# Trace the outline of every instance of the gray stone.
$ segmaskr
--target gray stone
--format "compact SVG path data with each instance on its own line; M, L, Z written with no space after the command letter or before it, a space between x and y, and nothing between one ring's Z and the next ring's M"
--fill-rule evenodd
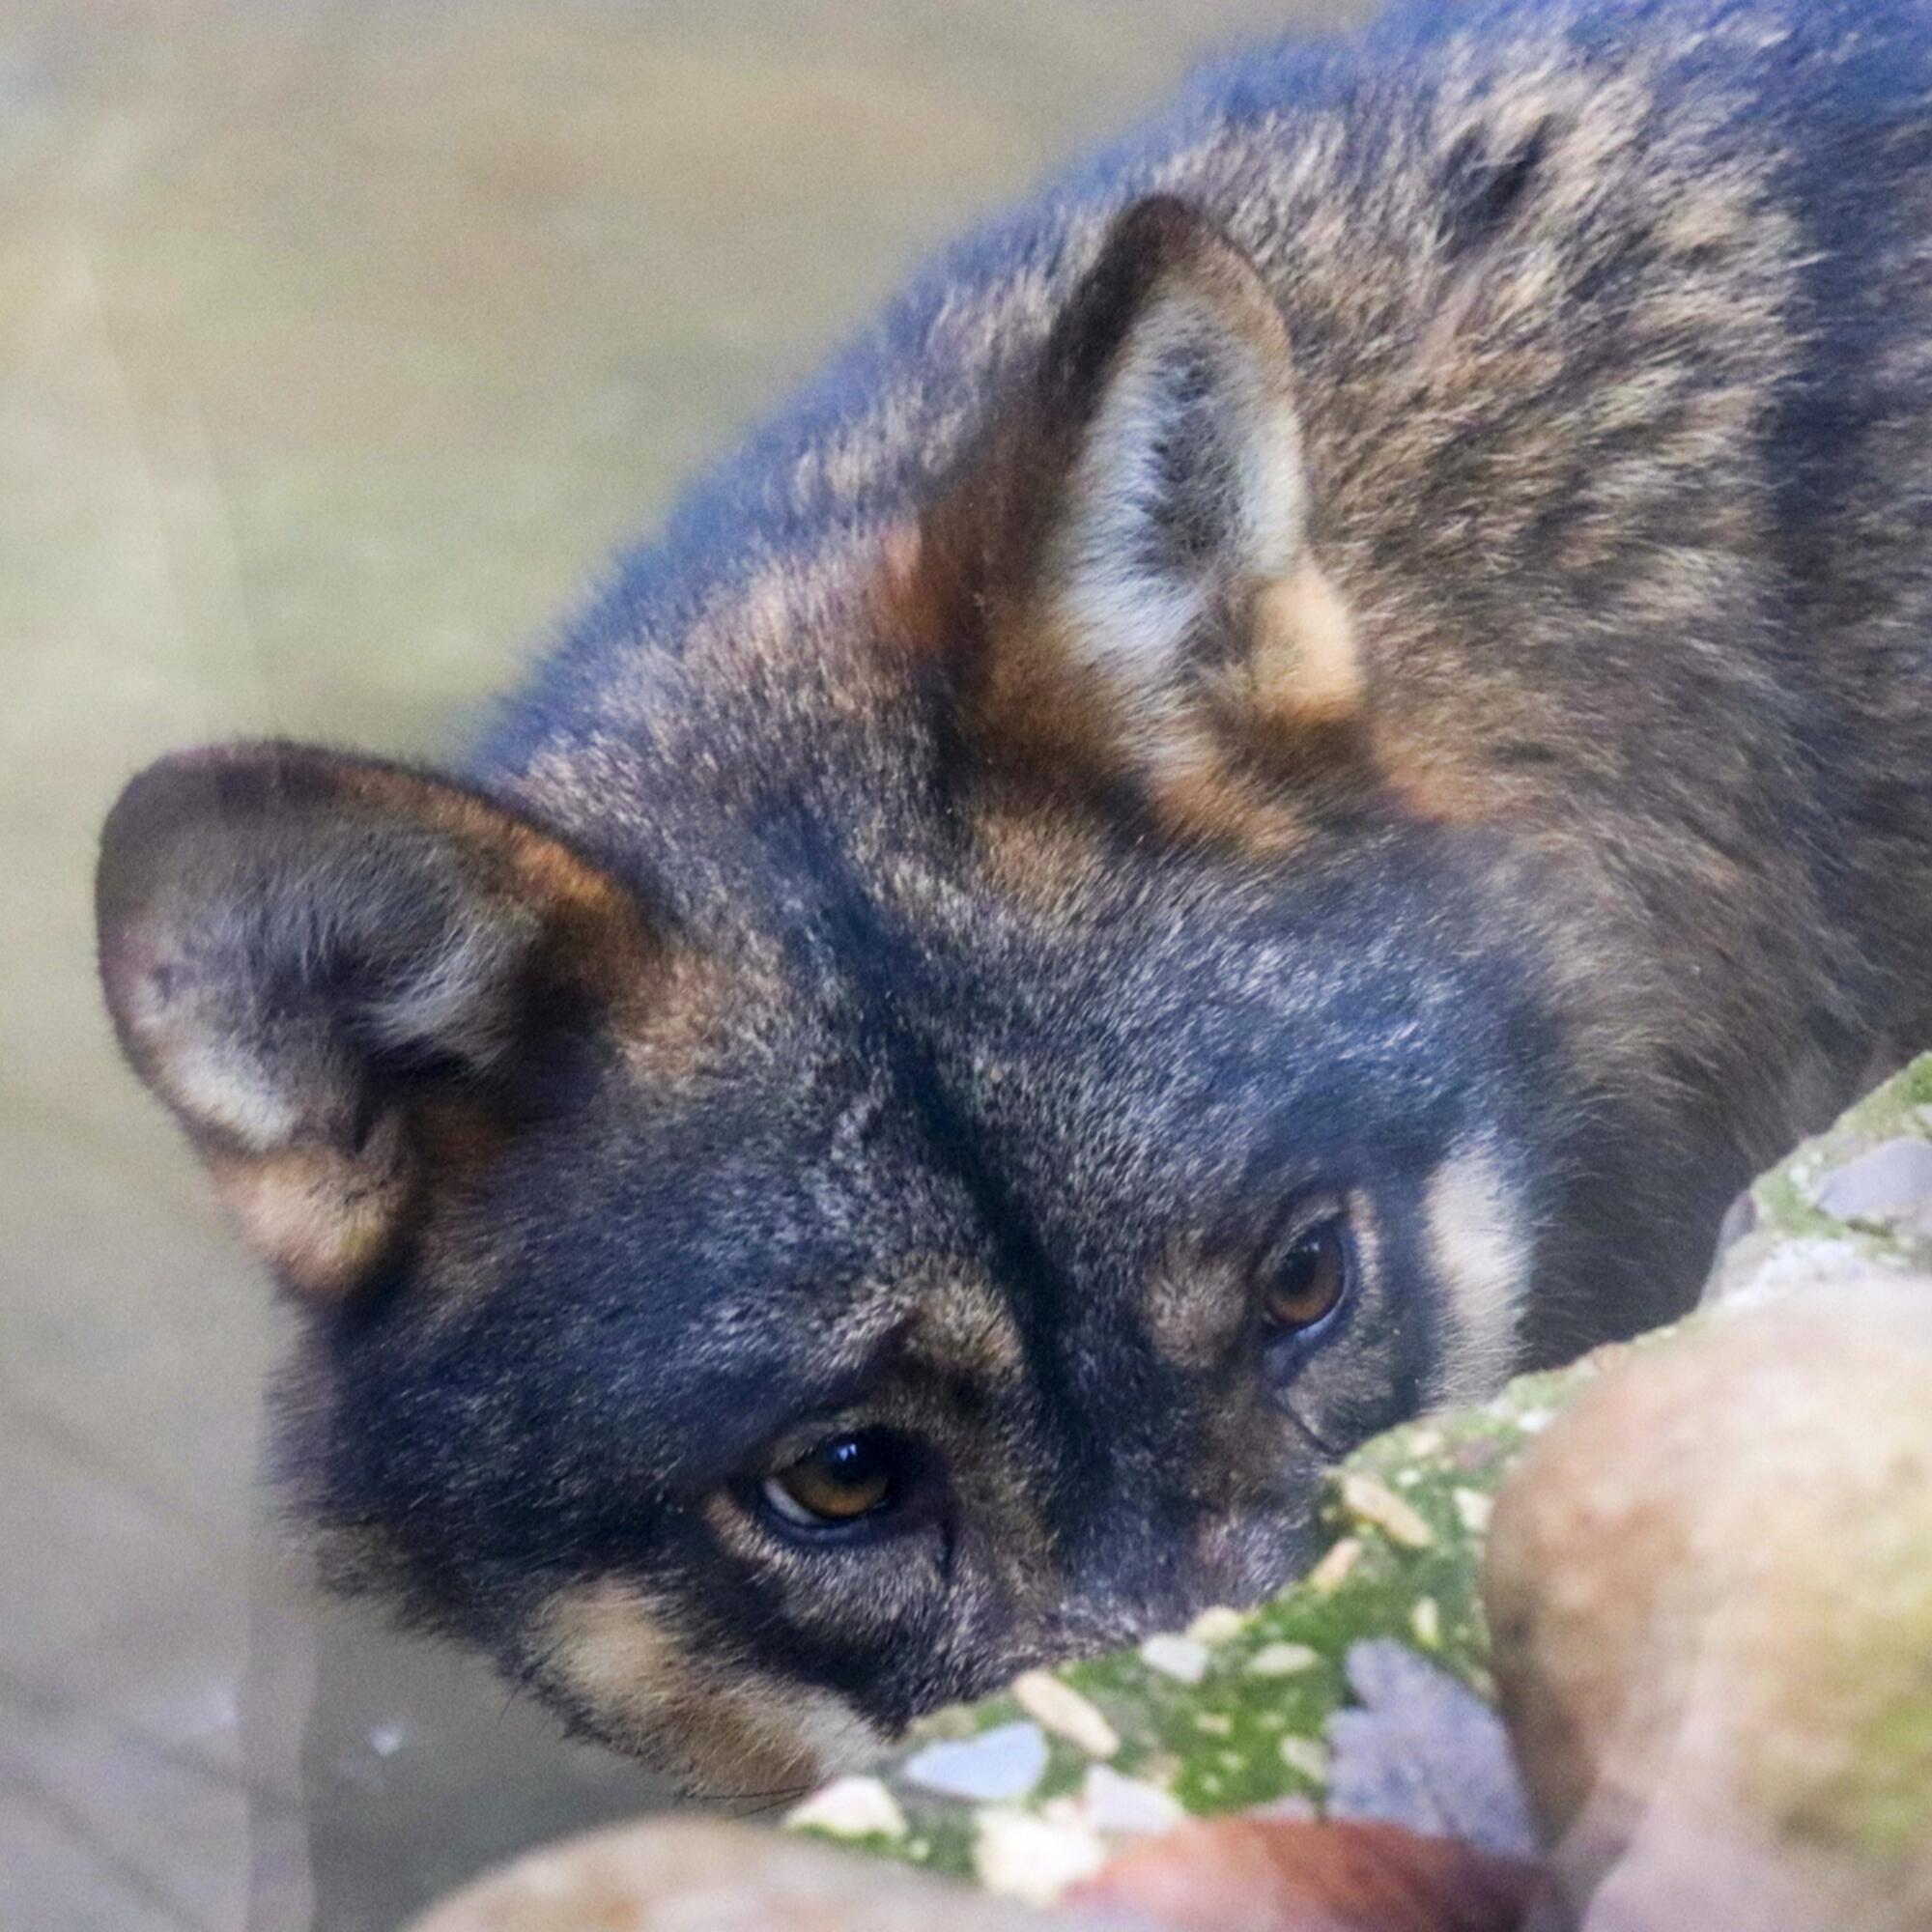
M1870 1224L1889 1224L1901 1221L1932 1203L1932 1142L1914 1137L1899 1137L1878 1145L1829 1175L1818 1187L1818 1204L1824 1211L1841 1220Z
M1046 1769L1049 1751L1040 1728L1030 1721L1003 1725L967 1740L933 1744L910 1758L903 1769L907 1780L930 1791L973 1802L1013 1801L1030 1794Z
M1339 1712L1329 1720L1329 1814L1337 1818L1396 1824L1425 1834L1459 1837L1486 1850L1516 1857L1534 1854L1534 1836L1503 1726L1497 1716L1461 1683L1401 1643L1378 1640L1355 1644L1347 1657L1346 1674L1361 1707Z

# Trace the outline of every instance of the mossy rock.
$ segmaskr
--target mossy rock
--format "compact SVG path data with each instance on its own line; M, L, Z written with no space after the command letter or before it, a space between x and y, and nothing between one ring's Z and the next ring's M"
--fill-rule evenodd
M1179 1818L1304 1800L1319 1805L1327 1795L1330 1720L1351 1702L1348 1664L1357 1646L1378 1640L1404 1646L1487 1701L1492 1692L1477 1585L1483 1536L1495 1491L1525 1446L1603 1364L1601 1358L1556 1374L1523 1378L1493 1403L1406 1427L1363 1447L1328 1482L1321 1509L1325 1549L1304 1578L1255 1611L1208 1610L1183 1633L1022 1679L1010 1692L927 1720L876 1775L839 1781L793 1812L792 1824L916 1863L1000 1886L1003 1841L1028 1869L1076 1878L1098 1863L1108 1838ZM1056 1887L1042 1880L1029 1889L1049 1896Z
M1722 1257L1714 1285L1714 1298L1775 1296L1841 1280L1849 1274L1932 1268L1932 1165L1922 1150L1932 1149L1932 1053L1921 1057L1848 1111L1830 1130L1804 1144L1751 1187L1751 1230Z

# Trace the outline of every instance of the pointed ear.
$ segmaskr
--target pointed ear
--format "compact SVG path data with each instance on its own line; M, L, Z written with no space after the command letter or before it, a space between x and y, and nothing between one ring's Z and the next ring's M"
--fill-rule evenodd
M955 611L970 603L981 634L983 712L999 727L1172 776L1212 759L1213 714L1272 732L1347 724L1362 701L1362 674L1347 611L1309 550L1310 500L1286 326L1257 269L1220 230L1185 204L1165 196L1141 203L1121 217L1051 332L1031 388L1012 401L958 488L935 508L920 542L921 569L947 578ZM945 603L926 582L925 608Z
M533 1030L639 983L657 951L634 902L613 882L543 833L457 785L391 766L282 744L228 748L164 759L128 784L106 823L96 886L100 971L115 1028L132 1065L178 1117L243 1227L285 1281L316 1297L343 1297L381 1267L412 1225L428 1174L431 1115L459 1108L478 1130L505 1109L511 1062Z

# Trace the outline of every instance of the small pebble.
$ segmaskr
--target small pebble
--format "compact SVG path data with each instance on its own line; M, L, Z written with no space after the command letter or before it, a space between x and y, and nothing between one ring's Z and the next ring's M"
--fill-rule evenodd
M1031 1722L1013 1722L994 1728L967 1741L935 1743L907 1759L902 1771L906 1780L935 1793L976 1802L1011 1801L1031 1793L1047 1768L1048 1749L1039 1726Z
M1313 1782L1320 1783L1325 1782L1328 1767L1328 1754L1325 1747L1318 1740L1290 1735L1279 1742L1280 1754L1285 1764L1293 1771Z
M1189 1636L1157 1635L1147 1639L1139 1646L1139 1654L1144 1662L1156 1671L1190 1686L1198 1685L1206 1675L1209 1661L1209 1654L1206 1645Z
M1416 1603L1411 1613L1410 1624L1418 1642L1430 1649L1439 1648L1441 1640L1441 1625L1439 1605L1434 1598L1423 1598Z
M1025 1712L1051 1732L1067 1740L1092 1757L1108 1760L1120 1750L1120 1738L1101 1712L1083 1694L1046 1672L1036 1671L1026 1673L1012 1685L1012 1694Z
M1375 1478L1359 1474L1345 1475L1340 1489L1344 1505L1355 1518L1379 1529L1388 1539L1401 1547L1417 1549L1429 1548L1435 1543L1434 1532L1415 1508Z
M1089 1771L1081 1791L1081 1805L1086 1821L1095 1831L1115 1835L1167 1831L1181 1822L1186 1814L1177 1801L1168 1793L1144 1780L1124 1776L1104 1765L1094 1765Z
M1222 1737L1232 1736L1234 1725L1232 1717L1223 1713L1204 1712L1196 1715L1194 1721L1195 1727L1206 1734Z
M1932 1201L1932 1142L1912 1136L1895 1138L1874 1147L1829 1175L1817 1189L1818 1205L1825 1212L1840 1220L1884 1225L1901 1220Z
M784 1822L792 1829L817 1829L844 1838L881 1835L897 1838L905 1833L906 1822L902 1810L889 1789L876 1777L857 1776L836 1779L793 1808Z
M1308 1587L1320 1593L1329 1593L1339 1587L1351 1572L1363 1553L1363 1546L1359 1540L1351 1537L1338 1541L1309 1574L1306 1579Z
M1248 1618L1238 1611L1229 1607L1211 1607L1200 1613L1187 1628L1185 1634L1196 1641L1210 1645L1226 1642L1240 1634L1247 1626Z
M1050 1906L1071 1886L1096 1872L1107 1857L1103 1841L1090 1827L1034 1817L1025 1813L995 1809L979 1815L974 1851L975 1872L984 1889L1040 1906Z
M1330 1817L1394 1823L1426 1834L1465 1839L1490 1851L1525 1856L1534 1850L1534 1837L1501 1720L1467 1688L1407 1644L1385 1638L1358 1642L1349 1650L1344 1668L1357 1704L1336 1711L1325 1725L1330 1757L1325 1806Z
M1251 1674L1266 1677L1277 1677L1296 1674L1311 1668L1321 1662L1321 1654L1307 1645L1282 1640L1267 1643L1250 1659L1246 1667Z
M1472 1535L1480 1536L1488 1531L1493 1513L1493 1498L1488 1494L1460 1487L1453 1492L1453 1499L1460 1520Z

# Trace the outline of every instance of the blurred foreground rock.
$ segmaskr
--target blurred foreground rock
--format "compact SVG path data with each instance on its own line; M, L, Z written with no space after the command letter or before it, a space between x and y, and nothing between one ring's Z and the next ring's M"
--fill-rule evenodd
M1758 1309L1636 1355L1579 1400L1527 1458L1497 1508L1485 1580L1495 1678L1521 1769L1568 1897L1532 1922L1573 1924L1592 1893L1591 1932L1722 1925L1726 1932L1847 1932L1932 1925L1932 1277L1913 1276Z
M1536 1865L1390 1825L1238 1817L1190 1822L1127 1851L1072 1894L1084 1906L1112 1904L1140 1915L1134 1922L1187 1932L1516 1932L1541 1876Z
M1109 1921L1040 1914L919 1874L863 1863L845 1853L744 1824L689 1818L655 1820L569 1840L526 1858L461 1891L415 1923L411 1932L1037 1932L1054 1925L1069 1932Z

